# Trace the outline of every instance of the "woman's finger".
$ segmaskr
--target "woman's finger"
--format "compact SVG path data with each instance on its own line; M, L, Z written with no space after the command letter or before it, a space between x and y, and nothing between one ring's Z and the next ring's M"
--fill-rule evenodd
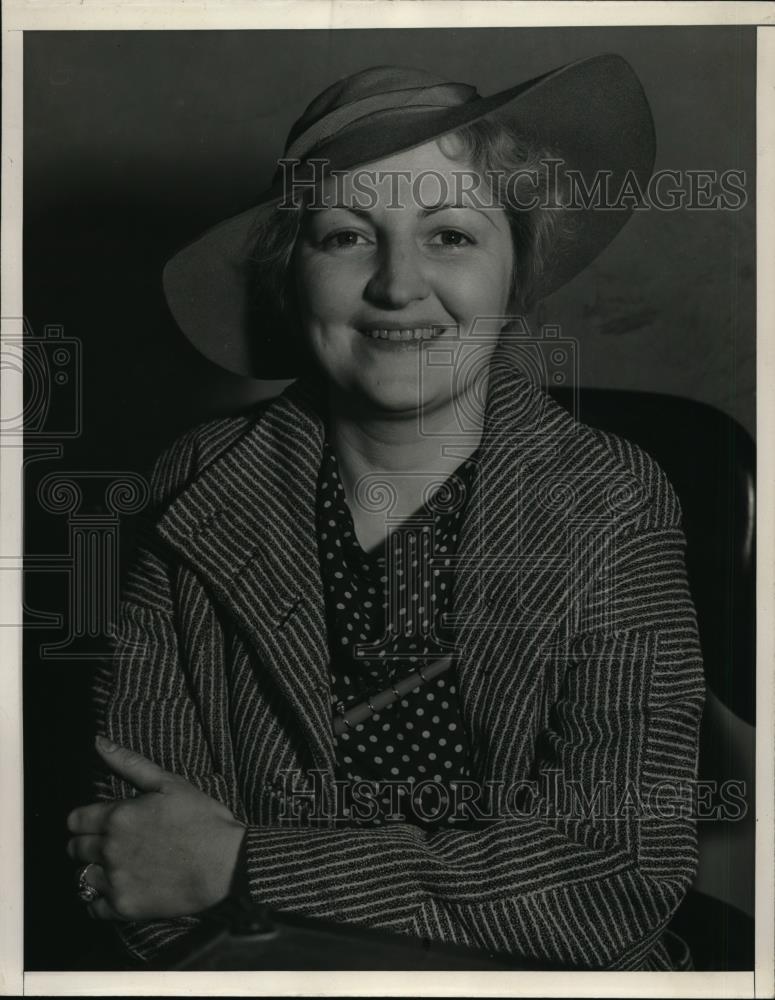
M104 920L120 920L122 919L112 908L106 898L100 897L88 905L89 912L94 918Z
M78 872L79 881L83 881L98 892L101 897L110 897L111 893L111 887L104 870L101 865L93 862L87 862L86 866L81 866Z
M123 920L111 905L112 890L104 870L100 864L90 864L85 874L85 881L100 893L97 899L88 905L91 915L98 919L107 920Z
M76 808L68 815L67 822L68 829L71 833L79 835L104 833L107 819L116 806L116 802L104 802Z
M141 754L126 747L119 746L103 736L97 735L95 745L103 760L112 771L129 782L137 789L144 792L162 791L169 782L176 780L174 776Z
M71 859L87 863L102 863L104 859L104 837L97 835L81 835L70 839L67 846L67 852Z

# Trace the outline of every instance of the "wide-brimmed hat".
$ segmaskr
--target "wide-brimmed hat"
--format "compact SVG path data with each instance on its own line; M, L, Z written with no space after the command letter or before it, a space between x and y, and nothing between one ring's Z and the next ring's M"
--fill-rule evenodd
M289 349L288 336L268 322L251 290L251 261L256 255L256 228L288 197L287 176L303 181L305 171L350 170L421 145L491 115L506 123L512 130L556 154L563 174L570 170L583 179L588 192L598 177L607 175L609 190L617 190L631 171L641 191L645 189L653 169L655 150L653 120L643 89L631 66L621 56L608 54L576 61L488 97L481 97L473 86L445 81L425 71L396 67L378 67L361 71L330 86L312 102L291 129L284 150L285 165L253 207L214 226L183 247L167 262L163 276L164 289L173 317L189 340L210 360L235 373L261 378L291 378L298 374L298 350ZM625 204L607 208L594 203L574 210L573 239L557 254L539 287L542 298L558 288L588 265L620 230L633 210L631 198Z

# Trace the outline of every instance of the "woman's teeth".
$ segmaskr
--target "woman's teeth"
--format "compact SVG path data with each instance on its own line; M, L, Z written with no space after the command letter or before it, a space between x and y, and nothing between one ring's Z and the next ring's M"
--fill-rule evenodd
M367 336L373 339L379 339L393 341L427 340L439 335L443 331L444 327L434 327L430 328L390 329L376 329L361 331Z

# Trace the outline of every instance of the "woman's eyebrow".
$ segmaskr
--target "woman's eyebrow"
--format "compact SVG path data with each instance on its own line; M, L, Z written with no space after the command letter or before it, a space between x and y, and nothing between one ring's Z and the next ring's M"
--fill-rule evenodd
M372 214L369 210L340 203L337 203L329 205L325 205L315 209L313 211L321 213L338 210L345 211L360 217L367 218Z
M444 202L428 207L418 208L417 214L423 217L427 217L447 209L464 209L476 212L486 218L489 223L495 227L495 222L486 211L471 205L449 202ZM344 204L338 203L323 207L320 211L329 211L340 210L348 212L362 218L368 219L374 214L370 210Z
M419 210L419 214L426 217L447 209L463 209L476 212L484 217L491 225L495 226L495 223L485 210L470 205L452 202L444 202L430 207L426 207Z

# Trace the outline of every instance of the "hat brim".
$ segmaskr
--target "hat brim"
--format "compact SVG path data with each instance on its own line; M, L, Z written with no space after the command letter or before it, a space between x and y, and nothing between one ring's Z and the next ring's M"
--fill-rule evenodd
M577 172L587 183L604 171L608 174L610 191L619 188L630 171L644 191L653 170L656 148L653 120L641 83L627 61L618 55L608 54L580 60L498 93L448 108L409 115L399 112L381 118L379 130L368 122L315 149L315 157L328 159L333 169L351 169L414 148L487 116L494 116L557 153L565 166ZM299 374L294 353L277 330L261 329L249 291L248 259L253 250L255 227L274 210L284 193L276 181L255 206L210 228L178 251L167 263L162 276L165 295L174 318L191 343L212 362L236 374L266 379L290 379ZM540 289L541 297L550 294L585 268L611 241L632 214L632 207L591 207L574 209L573 239L559 249Z

